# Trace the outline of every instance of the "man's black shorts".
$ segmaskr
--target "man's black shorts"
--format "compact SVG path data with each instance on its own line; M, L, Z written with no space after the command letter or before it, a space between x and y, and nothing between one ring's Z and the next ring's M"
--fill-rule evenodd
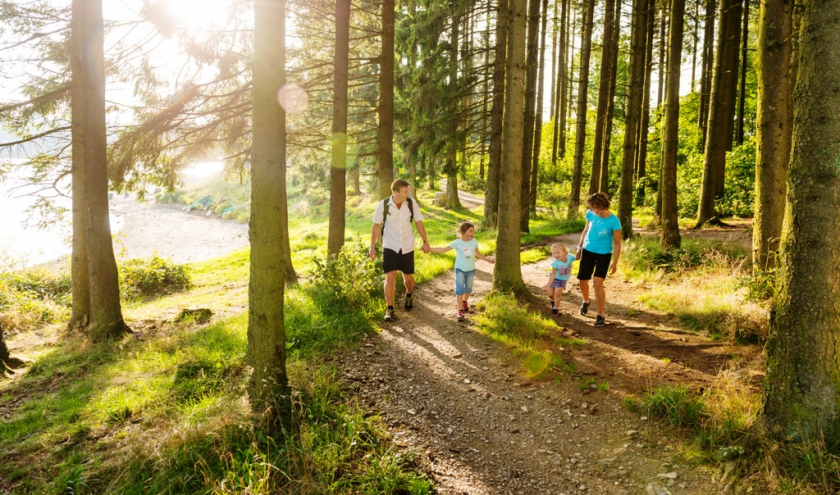
M399 253L390 249L383 249L383 271L386 273L393 271L400 271L406 275L414 275L414 251L406 253Z
M578 280L590 280L594 273L594 277L601 278L606 278L609 268L612 254L597 254L583 249L579 265L579 270L577 276Z

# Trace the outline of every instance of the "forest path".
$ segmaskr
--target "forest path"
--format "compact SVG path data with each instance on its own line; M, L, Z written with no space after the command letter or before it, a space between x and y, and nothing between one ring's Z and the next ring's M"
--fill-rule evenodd
M384 325L381 333L368 337L358 353L340 358L344 378L365 408L381 414L397 444L421 455L415 461L434 481L441 494L643 494L651 482L675 494L706 494L720 491L708 469L686 464L676 453L676 442L663 425L645 420L622 406L623 398L674 381L701 388L735 355L758 356L758 346L733 346L680 330L674 317L643 309L637 298L646 288L612 276L607 282L607 326L593 327L594 312L582 317L577 311L581 298L575 278L562 303L556 337L576 337L587 341L584 345L553 346L553 351L575 367L573 372L550 372L546 378L527 379L513 350L478 332L472 322L456 323L452 271L418 287L413 312L401 311L402 300L397 300L397 321ZM523 277L533 297L525 304L551 318L548 301L540 288L548 278L549 258L522 267ZM473 300L479 300L491 290L492 265L478 261ZM580 233L543 240L544 245L559 242L576 245Z

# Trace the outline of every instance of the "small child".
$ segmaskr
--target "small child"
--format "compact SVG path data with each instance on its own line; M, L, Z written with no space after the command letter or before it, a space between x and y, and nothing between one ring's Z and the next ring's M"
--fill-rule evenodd
M465 313L469 311L468 300L472 291L475 274L475 258L494 263L494 258L485 256L480 253L477 241L474 237L475 225L469 222L462 222L457 229L458 238L445 247L437 248L432 247L430 252L443 253L456 249L455 272L455 287L457 310L457 321L464 321Z
M559 306L563 292L566 287L571 275L571 267L576 258L574 255L569 254L565 244L556 243L551 246L552 252L554 259L551 264L552 269L548 283L542 288L547 292L549 297L552 301L552 315L557 316L559 313Z

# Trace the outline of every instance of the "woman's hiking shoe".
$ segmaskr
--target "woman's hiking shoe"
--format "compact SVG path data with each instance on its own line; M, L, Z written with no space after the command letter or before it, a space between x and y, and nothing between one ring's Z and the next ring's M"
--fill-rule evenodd
M551 311L552 316L557 316L559 315L559 311L558 308L554 307L553 307Z
M588 312L588 308L590 304L589 302L583 302L580 308L579 313L582 315L586 315Z
M411 294L406 294L405 304L404 307L405 311L410 311L413 307L413 295Z
M594 326L604 326L605 324L605 317L602 315L597 315L594 324Z
M457 314L457 321L459 321L460 322L465 320L465 314L463 310L459 310Z
M384 317L385 322L392 321L394 318L394 309L392 308L387 308Z

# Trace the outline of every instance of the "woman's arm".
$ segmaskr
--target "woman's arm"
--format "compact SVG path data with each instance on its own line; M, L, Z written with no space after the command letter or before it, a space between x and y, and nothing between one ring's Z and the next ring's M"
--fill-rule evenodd
M584 241L586 237L586 235L590 227L590 222L587 220L576 250L576 258L578 259L580 258L579 253L583 246Z
M611 265L610 272L611 275L616 273L618 263L621 252L621 230L613 230L614 238L613 261Z

